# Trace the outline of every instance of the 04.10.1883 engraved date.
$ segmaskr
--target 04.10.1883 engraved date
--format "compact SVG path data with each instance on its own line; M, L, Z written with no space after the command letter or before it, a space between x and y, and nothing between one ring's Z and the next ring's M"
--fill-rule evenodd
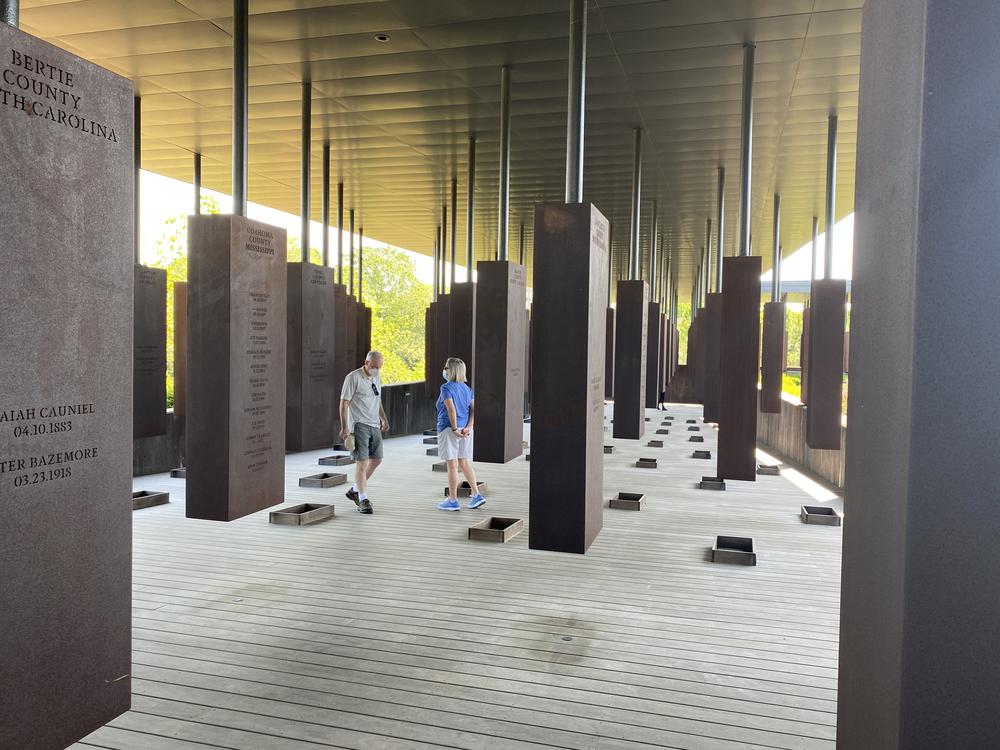
M14 437L31 437L68 432L73 429L73 424L71 420L43 423L36 423L20 425L15 426L13 430Z

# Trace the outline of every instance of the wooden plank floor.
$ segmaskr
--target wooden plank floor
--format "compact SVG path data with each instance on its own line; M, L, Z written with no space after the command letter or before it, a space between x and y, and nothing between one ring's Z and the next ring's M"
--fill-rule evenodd
M841 529L801 524L797 510L813 500L784 477L762 476L757 483L730 482L725 493L695 489L699 476L714 473L715 462L690 458L695 447L715 451L716 432L704 425L705 445L691 444L684 419L699 416L695 408L674 406L675 424L661 449L618 440L616 453L606 456L606 497L619 490L647 492L647 504L640 513L606 510L604 528L586 557L529 551L526 532L506 545L469 542L465 529L488 515L527 517L528 462L478 466L491 491L484 509L445 514L434 509L445 482L418 436L392 439L371 487L375 516L358 515L339 487L327 490L299 489L297 478L320 471L317 452L287 456L287 500L334 502L337 518L309 527L269 526L266 511L230 524L184 519L184 482L161 475L135 480L136 488L170 490L171 505L135 512L133 710L73 747L124 750L275 750L457 748L630 750L636 748L830 748L834 747ZM711 564L706 552L719 533L753 536L760 554L758 567ZM639 455L660 458L656 471L632 467ZM659 426L659 414L651 410L650 434Z

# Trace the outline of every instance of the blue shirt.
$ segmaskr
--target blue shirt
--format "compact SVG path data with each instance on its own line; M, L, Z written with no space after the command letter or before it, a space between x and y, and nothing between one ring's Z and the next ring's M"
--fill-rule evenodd
M461 429L467 426L469 419L469 408L474 396L472 389L465 383L448 381L442 385L439 397L436 403L437 409L437 428L439 432L451 429L451 424L444 401L451 398L456 411L456 426Z

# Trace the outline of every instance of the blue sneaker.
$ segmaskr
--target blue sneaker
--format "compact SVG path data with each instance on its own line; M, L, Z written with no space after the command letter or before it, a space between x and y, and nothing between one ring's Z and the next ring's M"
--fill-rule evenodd
M460 510L460 503L455 499L446 499L438 504L437 507L438 509L446 511L456 511Z
M485 497L481 494L477 494L477 495L471 498L468 503L468 509L475 509L480 507L486 503Z

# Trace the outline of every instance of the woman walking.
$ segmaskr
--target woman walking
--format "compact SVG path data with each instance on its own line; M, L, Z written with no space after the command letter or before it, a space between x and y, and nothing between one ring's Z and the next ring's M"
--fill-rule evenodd
M439 509L447 511L458 511L461 507L457 497L458 471L460 467L471 489L471 495L468 505L470 509L481 507L487 501L480 493L472 465L474 413L474 393L466 382L466 366L463 360L456 358L448 358L441 375L446 382L442 385L437 403L438 452L440 457L447 462L449 494L447 499L437 505Z

